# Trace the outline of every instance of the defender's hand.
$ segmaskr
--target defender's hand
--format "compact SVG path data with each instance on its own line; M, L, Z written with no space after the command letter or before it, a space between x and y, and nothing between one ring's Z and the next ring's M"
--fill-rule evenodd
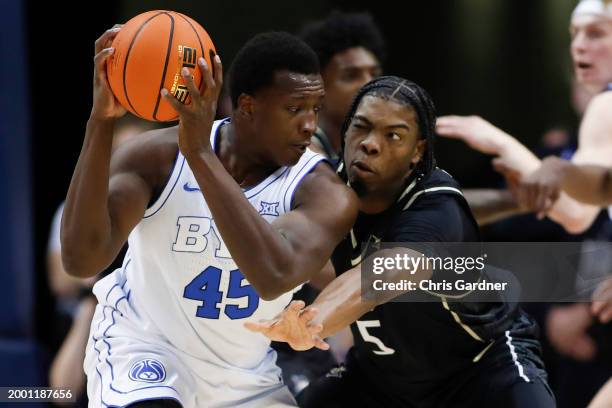
M436 128L436 132L440 135L448 138L461 140L473 149L485 154L492 154L497 155L501 153L501 149L504 142L510 136L484 119L478 116L461 116L451 115L437 118Z
M212 151L209 139L210 132L215 118L218 99L222 89L223 79L221 59L216 55L213 62L214 66L213 73L204 58L199 58L198 63L203 78L201 90L196 87L193 77L187 68L182 68L181 74L189 92L190 104L186 105L179 101L165 88L161 90L161 94L179 114L179 148L184 156Z
M554 157L549 157L542 161L540 168L525 178L520 186L523 203L530 211L536 212L540 219L544 217L552 208L560 196L564 172L564 168L568 166L570 162Z
M328 350L330 346L317 335L323 330L322 324L311 324L318 311L314 308L308 308L304 309L305 303L302 301L292 301L288 307L278 316L274 319L261 321L259 323L249 322L245 322L244 325L248 330L261 333L273 341L287 342L295 351L302 351L310 349L314 347L324 350Z
M113 40L121 29L122 24L116 24L113 28L109 29L96 40L95 45L93 88L93 104L91 114L91 118L105 120L118 118L124 115L126 111L115 97L111 89L107 79L106 62L109 57L113 54L114 50L111 46Z

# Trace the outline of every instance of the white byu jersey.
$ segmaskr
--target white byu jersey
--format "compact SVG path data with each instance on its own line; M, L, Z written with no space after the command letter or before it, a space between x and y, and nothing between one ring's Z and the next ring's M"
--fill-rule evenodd
M126 333L144 343L167 345L181 356L182 360L210 383L220 386L228 377L224 375L216 376L219 371L236 371L240 373L263 373L275 366L275 354L269 347L269 340L260 334L250 332L242 326L246 320L270 319L282 311L291 300L293 292L287 293L272 301L262 300L239 270L223 241L212 214L184 157L179 151L175 164L164 190L129 236L129 248L122 267L96 284L94 291L101 304L92 323L92 337L85 366L89 376L96 376L93 366L97 366L104 397L105 382L109 382L112 390L115 373L111 366L108 380L101 371L106 368L105 358L115 352L107 340L115 332L112 326L121 320L121 335ZM291 210L293 194L303 178L324 158L307 149L295 166L281 167L259 184L244 191L245 196L264 219L271 222ZM162 363L151 360L125 363L131 379L146 366L146 375L154 377L166 368L154 369ZM216 121L211 131L211 143L214 147L217 131L223 121ZM232 381L240 382L239 374Z

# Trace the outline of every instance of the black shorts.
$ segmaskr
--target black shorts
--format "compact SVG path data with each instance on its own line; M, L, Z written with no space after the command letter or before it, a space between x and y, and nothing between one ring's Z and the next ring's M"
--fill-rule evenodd
M393 389L382 387L386 373L362 373L357 364L336 367L324 376L315 381L307 388L297 396L299 406L305 408L396 408L436 408L440 407L465 408L491 407L498 408L554 408L556 405L554 396L547 383L546 372L534 366L524 366L520 372L515 362L504 355L500 355L482 364L475 364L469 369L445 381L425 384L407 384L404 389ZM409 391L415 389L431 389L436 391L417 394ZM376 380L370 378L376 376Z

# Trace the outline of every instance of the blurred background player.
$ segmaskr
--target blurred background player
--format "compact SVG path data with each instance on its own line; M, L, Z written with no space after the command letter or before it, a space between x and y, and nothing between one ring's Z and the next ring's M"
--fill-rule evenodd
M576 80L591 96L580 126L577 151L572 158L572 163L579 165L590 165L609 166L612 155L612 92L606 92L612 79L612 6L609 1L597 0L581 0L571 15L570 32L572 37L571 52ZM586 303L555 305L547 312L544 325L548 340L559 356L553 374L552 384L557 394L560 407L585 406L595 392L612 374L612 329L609 325L602 325ZM459 139L480 152L497 156L493 164L517 186L541 166L541 161L517 140L479 117L448 116L439 118L437 130L440 135ZM579 202L562 192L556 203L545 205L548 217L562 226L572 234L582 234L567 239L611 240L612 236L609 215L598 206ZM587 256L581 261L581 270L592 273L603 268L603 273L609 273L608 266L611 261ZM589 251L589 241L583 244L584 253ZM525 195L518 193L517 198L524 201Z
M354 97L362 86L382 73L382 66L385 56L385 44L383 35L369 13L343 13L336 11L324 19L309 23L302 29L300 36L315 52L318 56L325 88L325 100L319 117L318 128L313 136L311 148L323 154L335 165L338 161L342 143L341 128L347 112Z
M571 51L577 81L593 95L600 93L592 99L586 110L580 129L578 149L572 159L573 163L607 165L612 154L612 131L609 112L612 97L612 93L601 93L612 80L612 13L609 6L600 0L582 0L574 10L570 26L572 37ZM514 171L521 176L525 176L536 170L540 164L540 160L514 138L479 117L446 116L438 119L437 132L442 136L458 138L464 141L471 147L484 153L498 156L497 163L506 169ZM566 197L562 197L549 213L549 217L564 226L569 232L579 233L587 230L599 213L599 207L581 204Z

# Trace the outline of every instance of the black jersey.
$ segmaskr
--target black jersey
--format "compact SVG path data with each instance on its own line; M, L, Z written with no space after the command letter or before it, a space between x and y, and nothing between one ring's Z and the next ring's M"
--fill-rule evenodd
M390 302L378 306L350 326L356 342L349 354L347 365L367 376L369 382L386 391L396 402L421 400L433 392L440 392L442 383L455 380L459 373L469 371L476 363L481 365L494 360L495 349L513 346L512 355L523 360L530 360L526 365L541 366L535 323L514 304L499 302L454 302L450 299L432 294L430 302L408 303ZM352 268L351 261L360 255L362 243L368 243L373 235L384 242L476 242L480 240L478 227L456 181L447 173L440 169L436 169L426 178L408 180L406 188L394 206L381 214L372 215L360 214L350 235L342 241L333 253L332 260L338 275Z

